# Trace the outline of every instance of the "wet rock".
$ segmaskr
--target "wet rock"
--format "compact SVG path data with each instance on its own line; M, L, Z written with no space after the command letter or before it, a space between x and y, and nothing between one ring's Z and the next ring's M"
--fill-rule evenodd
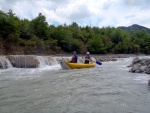
M146 72L148 74L150 74L150 64L148 67L147 65Z
M147 66L141 66L141 68L140 68L142 72L146 72L146 70Z
M1 61L0 64L0 69L3 69L3 66Z
M139 64L134 64L132 67L130 72L138 72L139 69L140 71L140 66L142 65Z
M139 63L142 65L140 66L145 66L146 60L147 59L141 59Z
M147 66L150 65L150 59L147 59L145 62L145 63Z
M132 64L135 64L140 62L140 60L137 56L134 60L133 58Z
M148 59L142 58L144 59L135 58L134 60L133 58L132 64L131 64L127 67L131 67L131 70L130 68L129 72L138 73L143 73L150 74L150 59Z
M150 87L150 81L149 79L148 84Z
M139 69L140 70L136 70L135 73L141 73L143 72Z
M117 61L117 59L113 58L97 58L96 57L97 61L104 62L113 61Z

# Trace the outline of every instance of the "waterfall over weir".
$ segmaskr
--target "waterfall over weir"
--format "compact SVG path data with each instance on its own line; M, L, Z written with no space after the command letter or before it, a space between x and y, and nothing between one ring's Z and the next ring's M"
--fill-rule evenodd
M13 67L9 60L5 57L7 56L0 56L0 69L3 68L1 69L12 68Z
M0 56L0 69L4 69L16 67L14 68L41 68L46 66L55 65L59 63L59 59L60 60L64 59L68 61L72 58L70 57L60 57L44 56L28 55L10 55L6 56Z
M58 64L58 58L54 57L50 57L46 56L48 57L44 56L46 57L40 56L36 56L36 58L39 62L38 68L39 67L44 67L48 65L54 65Z

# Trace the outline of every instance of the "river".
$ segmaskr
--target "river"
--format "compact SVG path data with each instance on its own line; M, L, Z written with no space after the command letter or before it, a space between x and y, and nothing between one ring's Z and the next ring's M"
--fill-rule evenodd
M115 62L104 62L101 66L97 65L94 68L82 69L62 70L59 64L37 68L31 69L20 68L16 68L0 69L0 113L150 113L150 89L148 86L148 80L150 79L150 75L142 74L130 73L127 66L133 61L133 57L128 58L120 58Z

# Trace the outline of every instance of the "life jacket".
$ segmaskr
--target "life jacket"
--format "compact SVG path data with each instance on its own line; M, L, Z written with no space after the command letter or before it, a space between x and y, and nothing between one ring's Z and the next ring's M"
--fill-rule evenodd
M90 60L92 58L89 56L85 56L85 59Z
M77 56L75 54L72 58L71 62L77 63Z
M88 64L89 64L91 57L86 55L85 58L85 62L83 63Z

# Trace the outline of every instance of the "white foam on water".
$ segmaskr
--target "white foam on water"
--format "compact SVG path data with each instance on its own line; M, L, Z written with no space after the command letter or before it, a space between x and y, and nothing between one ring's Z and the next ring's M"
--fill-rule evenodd
M40 72L46 70L57 70L61 69L61 68L60 64L56 64L58 65L54 65L48 66L49 65L37 68L12 68L4 69L0 69L0 74L8 72L12 72L11 71L15 73L20 73L20 74L24 73L28 73L32 74L32 73L40 71Z
M44 65L42 65L37 68L12 68L4 69L0 69L0 76L3 75L1 76L5 75L8 77L10 76L11 78L11 76L17 79L26 78L27 78L27 77L32 79L32 78L41 76L42 74L43 73L47 71L61 70L62 69L60 65L61 64L52 65L48 65L45 63L40 63ZM95 66L101 69L102 68L107 68L115 66L116 67L120 70L130 71L129 70L129 68L127 66L131 64L131 63L134 58L132 57L128 58L122 58L118 59L118 61L102 62L102 65L97 65ZM141 81L139 82L147 83L147 82L150 78L147 74L137 74L137 76L135 76L134 80ZM60 59L62 59L61 56ZM59 59L57 58L56 58L57 60Z
M0 56L0 62L3 68L4 69L8 68L12 68L13 67L10 62L6 57L7 56Z
M61 67L58 63L57 65L47 66L40 68L12 68L4 69L0 70L0 76L4 76L2 77L0 77L0 79L2 79L11 78L16 80L25 79L32 79L42 76L44 72L48 71L59 70L61 69Z
M40 71L49 70L57 70L61 69L61 68L60 64L56 64L58 65L54 65L48 66L48 65L37 69Z
M148 83L148 80L150 80L150 76L146 74L140 74L133 80L140 81L142 83Z

